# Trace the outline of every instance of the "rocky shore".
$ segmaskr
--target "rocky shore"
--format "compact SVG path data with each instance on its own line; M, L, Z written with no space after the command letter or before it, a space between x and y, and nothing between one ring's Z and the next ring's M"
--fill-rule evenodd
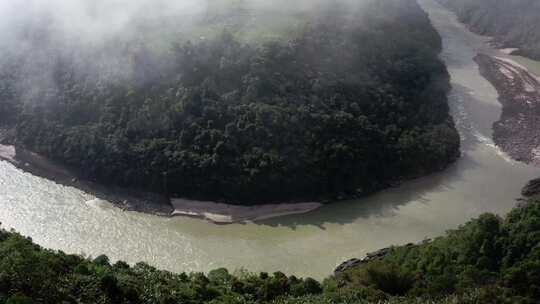
M334 273L335 275L346 271L359 265L367 263L376 260L384 258L391 250L391 248L384 248L374 252L368 253L365 257L360 259L358 258L353 258L346 261L342 263L335 268Z
M373 261L382 259L388 255L392 251L392 247L388 247L372 252L368 253L362 258L353 258L346 261L340 264L336 267L334 271L334 275L345 272L350 269L360 265L368 263ZM427 239L417 244L411 243L406 244L405 247L416 246L429 243L433 240Z
M479 65L481 74L495 87L499 94L499 100L503 107L501 117L493 126L493 138L495 143L506 153L515 160L535 165L540 167L540 78L529 71L523 66L507 58L497 57L480 54L474 59Z

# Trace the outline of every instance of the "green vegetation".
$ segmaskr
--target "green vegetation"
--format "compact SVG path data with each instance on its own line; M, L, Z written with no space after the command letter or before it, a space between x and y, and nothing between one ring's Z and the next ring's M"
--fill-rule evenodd
M43 249L17 233L0 230L0 303L226 303L274 303L278 304L311 303L315 304L334 303L538 303L540 296L540 202L530 202L526 205L515 208L504 220L492 214L485 214L442 237L427 243L392 248L386 256L365 263L328 278L321 283L309 278L301 279L278 272L270 275L266 273L254 274L244 271L238 271L233 274L224 269L217 269L208 273L176 274L158 270L144 263L130 266L123 262L111 264L107 256L100 256L92 260Z
M340 288L354 290L366 286L371 286L388 294L421 297L437 297L450 294L469 295L477 293L481 303L537 303L540 299L540 228L540 202L530 202L526 206L515 208L504 220L492 214L485 214L456 230L449 231L447 236L438 238L427 244L411 246L395 247L383 259L365 264L339 275L335 280Z
M104 183L144 189L194 199L214 200L243 204L331 199L368 193L385 187L394 182L442 169L459 155L459 138L448 112L446 93L449 87L448 74L438 55L441 49L441 40L426 15L415 1L386 0L369 2L364 9L357 11L333 3L294 39L253 45L240 43L233 35L226 32L215 38L176 44L166 56L156 56L146 44L126 46L122 58L131 62L131 72L118 79L86 62L84 58L96 59L95 54L62 52L45 61L54 62L50 79L32 82L31 90L16 90L24 83L47 74L23 69L34 56L25 55L7 60L2 69L2 83L0 87L0 117L14 120L17 144L81 170L84 177L99 180ZM45 53L50 46L45 35L26 42Z
M460 21L470 26L471 30L484 35L492 36L505 47L520 48L518 54L538 60L540 60L540 31L537 30L540 26L540 2L535 0L516 0L508 1L486 0L437 0L441 3L456 12Z

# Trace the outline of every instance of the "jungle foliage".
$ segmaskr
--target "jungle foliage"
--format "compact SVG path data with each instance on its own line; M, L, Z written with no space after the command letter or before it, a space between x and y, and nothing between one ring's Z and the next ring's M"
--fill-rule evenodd
M149 190L182 197L245 204L333 199L372 192L397 181L442 169L459 155L459 137L450 116L446 96L449 86L448 72L438 57L441 48L441 39L416 1L385 0L370 2L362 11L349 12L338 4L309 24L299 36L290 39L254 44L241 43L227 31L213 39L173 44L167 54L158 56L144 43L126 48L124 57L129 58L131 70L118 79L104 67L97 69L83 58L96 58L81 52L51 52L52 72L49 79L33 69L22 69L35 57L24 54L5 61L0 73L0 118L15 125L17 144L78 169L85 178L96 179L104 183ZM46 35L29 35L27 43L44 52L53 47Z
M217 269L207 273L177 274L157 269L144 263L131 266L121 261L112 263L105 255L92 259L44 249L16 233L0 230L0 303L198 303L273 303L280 304L311 303L315 304L334 303L539 303L540 296L540 202L530 202L516 208L503 219L492 214L484 214L442 237L421 244L393 247L386 256L373 260L327 278L322 283L310 278L304 279L286 275L280 272L255 274L242 270L231 273L225 269Z

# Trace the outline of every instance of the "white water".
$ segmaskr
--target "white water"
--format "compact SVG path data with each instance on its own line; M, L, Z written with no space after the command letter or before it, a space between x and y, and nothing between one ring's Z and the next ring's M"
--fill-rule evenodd
M359 257L368 252L394 244L404 244L443 234L445 230L455 227L484 212L506 213L513 207L522 187L529 179L540 176L540 169L510 161L491 141L491 124L501 116L496 91L479 73L478 68L472 59L480 48L486 51L485 39L468 32L451 14L429 0L421 0L444 39L444 52L442 56L449 68L454 88L450 95L450 105L463 139L463 157L445 172L417 180L362 200L337 203L305 215L289 216L259 223L218 226L200 220L187 218L165 218L130 212L124 212L75 189L63 187L46 180L24 173L5 162L0 162L0 220L5 228L13 228L45 247L94 256L104 253L115 259L131 262L145 261L160 268L176 271L204 271L223 266L233 270L243 267L253 271L282 271L286 273L321 278L331 273L335 265L350 257Z

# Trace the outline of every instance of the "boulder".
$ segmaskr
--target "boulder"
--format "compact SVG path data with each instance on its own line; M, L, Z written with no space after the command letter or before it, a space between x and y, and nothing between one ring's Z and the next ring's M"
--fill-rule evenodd
M532 180L527 183L527 184L522 190L522 195L527 198L540 198L540 178L539 178Z
M377 251L366 254L365 258L359 259L355 258L345 261L335 268L334 273L335 274L341 273L349 269L361 264L367 263L374 260L381 259L387 255L391 250L391 248L384 248Z

